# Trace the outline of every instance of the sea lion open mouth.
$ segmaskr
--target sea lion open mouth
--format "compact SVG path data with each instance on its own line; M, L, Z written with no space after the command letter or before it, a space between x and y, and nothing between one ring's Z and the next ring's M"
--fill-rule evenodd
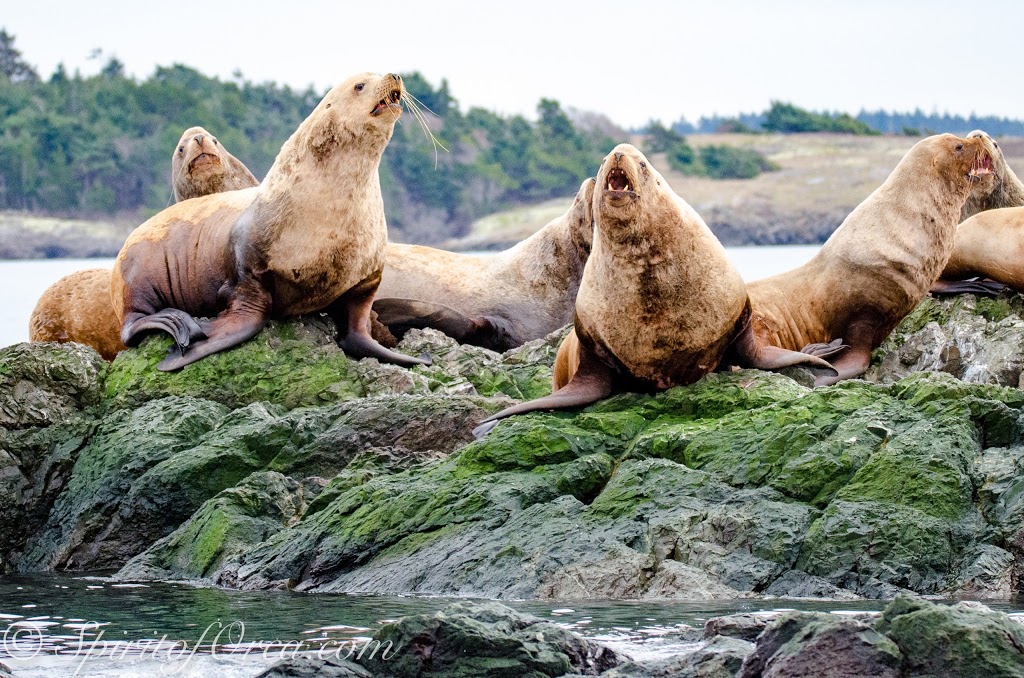
M630 182L628 174L622 168L616 167L609 170L606 176L606 192L612 195L610 197L623 197L627 195L636 195L636 194Z
M982 176L989 175L993 173L992 161L991 157L988 153L983 151L975 159L967 176L970 181L978 181Z
M400 104L402 93L400 89L395 88L384 98L379 101L371 113L374 117L380 115L383 111L393 107L400 109Z

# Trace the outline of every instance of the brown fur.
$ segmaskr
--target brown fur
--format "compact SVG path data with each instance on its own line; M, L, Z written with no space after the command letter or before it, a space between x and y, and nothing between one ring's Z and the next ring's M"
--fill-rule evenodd
M111 361L124 346L120 339L120 328L110 302L110 269L89 269L71 274L62 278L44 292L34 309L30 318L29 338L34 342L75 342L91 346L106 360Z
M691 383L718 367L729 348L739 351L743 364L771 368L807 363L833 372L826 361L808 355L775 349L750 350L749 302L745 285L720 244L697 213L674 192L638 149L621 143L603 161L594 195L594 231L592 252L586 264L577 297L574 328L560 347L555 366L555 392L550 396L512 407L485 419L477 434L485 433L500 418L535 410L580 407L621 390L658 390Z
M259 183L245 165L221 146L219 140L203 128L198 126L187 129L179 140L172 155L172 184L176 202L221 192L252 187Z
M157 367L164 370L176 369L253 337L270 317L286 317L324 310L343 323L347 351L407 364L419 362L385 350L369 338L369 304L381 276L387 237L378 171L381 156L401 112L398 102L403 92L399 76L364 74L352 77L331 90L283 146L265 180L257 187L208 195L179 203L152 217L130 236L115 262L110 296L122 325L122 339L131 346L147 331L166 331L175 338L178 350ZM214 316L214 320L199 322L196 318Z
M546 335L572 321L574 305L583 269L590 251L593 231L592 202L594 179L587 179L581 186L573 204L565 214L553 220L530 238L501 253L483 256L460 254L414 245L388 244L382 283L375 298L379 301L389 299L412 299L446 305L468 319L487 326L487 331L464 337L456 332L448 331L458 339L497 350L506 350ZM450 330L443 318L427 317L413 326ZM381 320L387 322L386 312Z
M840 372L839 376L818 378L820 385L859 375L867 368L872 350L878 346L905 315L922 299L951 254L957 221L972 186L967 173L987 148L981 138L963 139L947 134L927 138L912 147L886 181L851 213L811 261L798 269L749 284L754 332L759 343L768 343L794 350L842 338L850 347L833 364Z
M121 325L111 302L111 269L91 269L63 277L47 289L37 303L30 320L30 341L76 342L93 347L107 360L113 360L117 353L126 348L120 337ZM202 127L193 127L184 132L172 155L172 181L176 202L213 193L250 187L258 184L251 172ZM189 165L203 151L217 159L189 169ZM203 136L203 144L199 143L197 136Z

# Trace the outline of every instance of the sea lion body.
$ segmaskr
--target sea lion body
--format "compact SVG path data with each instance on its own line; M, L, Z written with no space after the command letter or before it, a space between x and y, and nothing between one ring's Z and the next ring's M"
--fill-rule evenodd
M382 281L373 305L379 320L399 336L410 327L434 327L463 342L503 351L544 336L570 323L583 269L590 250L593 229L592 206L594 179L588 179L581 185L573 204L565 214L553 220L529 238L509 249L493 255L467 255L414 245L388 244Z
M503 417L538 410L580 407L622 390L654 391L691 383L718 367L727 351L734 351L741 363L770 369L795 364L806 364L835 373L822 358L768 346L755 347L749 321L750 306L744 281L725 255L725 251L697 213L671 189L640 151L627 144L620 144L602 162L593 199L594 221L593 249L586 263L576 302L574 329L561 344L556 362L556 389L550 396L511 407L484 420L475 432L481 436Z
M179 140L172 155L172 185L176 202L211 194L253 187L259 183L245 165L231 154L220 144L219 140L202 127L196 126L186 130Z
M949 134L930 137L913 146L884 183L856 208L807 264L783 274L751 283L748 287L753 313L752 324L757 341L794 350L833 351L839 338L850 347L831 362L840 375L818 377L819 386L859 375L868 368L870 353L923 298L952 253L957 221L971 188L972 173L983 175L991 161L981 138L961 139Z
M29 336L31 342L74 342L91 346L106 360L111 361L125 348L120 338L120 327L110 301L111 269L90 269L76 272L62 278L47 289L36 304L29 321Z
M352 77L330 91L284 145L265 180L255 188L208 195L173 205L144 223L127 240L113 268L111 299L122 325L122 341L131 347L147 332L162 331L174 337L175 345L157 369L173 371L211 354L242 343L258 333L271 317L288 317L325 309L339 325L342 346L349 354L408 365L425 362L384 349L369 336L370 307L383 267L387 235L379 178L379 161L401 113L400 101L404 91L399 76L364 74Z
M107 360L111 360L126 347L121 339L121 325L111 301L112 270L108 269L90 269L65 276L49 287L40 298L30 319L30 341L76 342L93 347ZM172 185L176 202L213 193L254 187L259 183L245 165L228 152L208 131L201 127L192 127L182 134L172 154Z

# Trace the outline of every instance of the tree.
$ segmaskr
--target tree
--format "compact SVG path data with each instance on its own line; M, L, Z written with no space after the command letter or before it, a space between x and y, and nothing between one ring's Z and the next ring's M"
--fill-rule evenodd
M13 82L37 82L39 78L35 70L21 58L21 52L14 47L15 38L4 29L0 29L0 73L5 78Z

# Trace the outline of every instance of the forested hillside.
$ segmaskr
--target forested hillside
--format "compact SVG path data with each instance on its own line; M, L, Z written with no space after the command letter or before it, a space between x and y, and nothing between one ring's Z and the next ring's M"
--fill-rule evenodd
M282 144L325 93L311 90L299 91L272 83L255 84L240 76L224 82L182 65L163 66L142 82L126 76L122 64L111 58L99 74L87 78L59 67L48 79L41 78L18 52L12 36L0 30L0 208L75 217L141 219L166 206L171 198L169 177L171 153L183 129L202 124L261 179ZM381 175L389 223L397 239L430 243L464 234L473 219L496 210L574 193L581 181L591 175L613 140L577 129L557 101L540 100L536 123L519 116L504 117L476 108L463 113L443 80L436 88L415 72L404 74L407 88L429 111L425 116L434 135L449 151L436 147L411 114L406 114L384 156Z

